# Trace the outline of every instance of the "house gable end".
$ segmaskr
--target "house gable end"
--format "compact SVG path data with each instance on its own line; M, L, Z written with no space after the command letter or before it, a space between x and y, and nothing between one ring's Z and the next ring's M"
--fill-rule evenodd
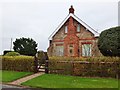
M93 34L93 35L98 36L99 36L99 33L89 26L84 22L76 16L73 14L71 13L67 15L67 16L62 22L56 29L49 37L50 40L56 35L65 24L68 20L70 17L71 15L72 17L72 18L82 25L82 26L86 28L86 30L87 30Z

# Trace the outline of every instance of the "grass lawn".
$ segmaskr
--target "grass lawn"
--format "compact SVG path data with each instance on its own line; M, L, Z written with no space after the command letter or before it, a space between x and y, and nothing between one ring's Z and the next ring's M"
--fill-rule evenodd
M32 74L32 72L23 72L9 71L3 71L1 72L0 70L0 77L2 80L2 82L8 82L13 81L22 77Z
M72 76L55 75L53 74L45 74L43 75L42 75L38 77L23 83L21 84L24 85L33 87L48 88L118 88L118 80L109 78L87 78Z

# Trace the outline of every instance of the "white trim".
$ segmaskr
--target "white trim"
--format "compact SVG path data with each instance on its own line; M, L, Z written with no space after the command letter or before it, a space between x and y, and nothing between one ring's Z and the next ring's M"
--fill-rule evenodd
M65 31L63 32L68 33L68 26L65 26Z
M81 25L79 23L77 26L77 32L80 32L81 28Z
M56 33L63 25L68 19L70 16L71 16L81 24L88 30L94 34L95 36L99 36L99 33L92 28L80 19L75 15L71 13L67 15L67 16L63 21L56 29L49 37L49 38L47 39L52 40L52 38Z

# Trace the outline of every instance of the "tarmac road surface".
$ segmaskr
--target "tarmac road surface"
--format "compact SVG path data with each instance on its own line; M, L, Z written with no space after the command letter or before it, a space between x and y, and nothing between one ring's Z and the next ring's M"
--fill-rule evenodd
M3 90L32 90L29 88L25 88L17 86L10 85L0 84L0 89Z

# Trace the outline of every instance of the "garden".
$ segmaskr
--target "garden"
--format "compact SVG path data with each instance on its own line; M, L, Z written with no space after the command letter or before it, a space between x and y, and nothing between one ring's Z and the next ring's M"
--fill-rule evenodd
M4 55L5 56L0 56L0 57L2 60L2 68L0 71L0 77L2 82L6 83L11 82L18 79L38 72L38 70L36 70L36 68L40 62L44 63L46 65L47 63L47 67L44 68L48 70L48 72L42 75L23 83L22 84L22 85L31 87L36 88L116 88L120 87L120 57L119 41L120 35L113 30L115 29L113 28L112 27L109 31L112 31L112 33L108 33L108 31L105 31L105 33L101 34L100 37L103 37L103 38L100 38L99 37L98 46L100 50L104 56L98 57L87 57L89 58L79 57L74 58L72 57L49 57L49 60L47 61L43 61L37 62L37 66L36 64L36 60L34 56L37 51L36 46L37 48L37 45L33 40L28 38L29 39L21 38L20 40L18 39L13 43L17 46L14 47L15 52L9 52ZM28 45L23 46L25 42L30 42L34 43L34 51L33 49L28 49L32 46ZM17 42L20 41L22 42L22 51L19 50L21 49L18 49L21 44ZM43 60L43 54L41 54L37 56L39 56L40 60ZM102 40L106 37L104 36L108 36L106 38L112 38L108 40L108 39ZM118 26L118 28L115 28L118 32L120 31ZM114 32L116 33L114 34L118 36L115 36L113 35ZM25 50L23 50L23 48L28 48ZM107 44L104 43L108 42L107 43ZM27 40L29 41L24 41ZM27 47L30 46L29 48ZM115 48L117 47L118 49Z
M45 74L30 80L26 82L22 83L22 85L31 87L36 88L118 88L119 84L118 83L118 77L116 77L117 73L116 71L117 67L116 66L119 60L119 57L99 57L99 61L97 57L95 58L79 58L61 57L50 57L49 59L49 63L48 67L49 71L49 74ZM34 57L30 56L3 56L2 59L3 68L2 75L2 82L7 83L7 82L11 82L18 79L29 75L34 74ZM104 63L100 64L101 61L104 62L108 61L113 63L105 64L107 63ZM95 63L86 63L86 61L93 62L95 62ZM105 73L100 73L100 71L101 70ZM106 75L104 76L98 76L100 75ZM120 70L120 66L118 69ZM95 64L96 63L98 63L97 65ZM75 68L76 66L77 68L77 69ZM74 69L73 67L74 64ZM104 64L104 68L103 66ZM98 67L99 65L99 69ZM106 71L103 71L104 70Z

